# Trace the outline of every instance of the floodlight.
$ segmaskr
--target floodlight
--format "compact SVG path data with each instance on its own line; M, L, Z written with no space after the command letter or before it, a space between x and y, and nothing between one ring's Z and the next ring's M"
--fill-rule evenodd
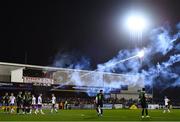
M147 24L147 20L145 19L146 18L141 15L133 14L135 15L132 15L128 16L126 21L126 25L129 30L133 32L141 32L146 28Z

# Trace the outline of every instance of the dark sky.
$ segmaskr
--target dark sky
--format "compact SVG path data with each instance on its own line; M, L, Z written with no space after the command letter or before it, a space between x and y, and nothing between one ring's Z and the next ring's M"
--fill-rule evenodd
M59 51L64 52L75 51L80 52L84 55L89 57L94 65L104 62L116 55L120 49L131 48L134 46L128 39L120 26L120 31L117 30L117 20L120 19L130 9L145 11L150 17L152 21L151 29L162 25L168 22L174 27L180 20L180 0L107 0L34 0L29 0L21 1L15 0L11 1L5 0L1 2L1 22L0 26L1 32L0 41L1 39L0 50L0 61L4 62L25 63L25 53L27 53L27 64L46 65L50 65L52 62L54 57Z

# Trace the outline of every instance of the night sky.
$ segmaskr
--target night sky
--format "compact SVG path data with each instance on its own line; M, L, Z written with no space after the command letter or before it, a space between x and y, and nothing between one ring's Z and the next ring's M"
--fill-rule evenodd
M93 65L99 64L107 61L117 54L119 50L127 48L134 48L134 43L128 41L129 38L120 26L118 27L117 20L121 21L121 17L130 9L137 9L145 11L150 17L153 24L151 25L150 29L161 26L168 23L170 26L174 27L180 20L180 0L107 0L34 0L19 1L15 0L11 1L5 0L1 2L1 22L0 27L1 31L0 58L0 62L25 63L25 54L27 55L27 64L44 65L51 65L55 56L59 51L64 52L71 52L73 51L82 53L82 55L89 57ZM148 32L144 36L144 40L148 40L146 36Z

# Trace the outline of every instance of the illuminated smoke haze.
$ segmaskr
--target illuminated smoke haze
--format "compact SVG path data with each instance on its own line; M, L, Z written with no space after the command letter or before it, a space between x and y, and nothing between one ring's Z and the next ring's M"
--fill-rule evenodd
M154 83L163 88L173 87L180 86L180 22L175 29L177 29L176 33L172 33L170 28L160 27L152 30L149 36L149 41L147 46L143 48L145 51L145 55L142 59L138 58L133 58L121 63L116 63L122 60L137 55L138 52L143 49L137 48L129 50L120 50L117 55L108 61L102 64L98 64L96 71L101 72L106 72L123 74L127 75L131 80L130 76L134 75L133 81L129 80L132 82L127 85L141 85L135 77L143 77L145 85L150 85L151 87ZM86 57L82 56L78 56L74 53L58 53L54 59L53 66L73 69L90 70L90 59ZM92 82L88 85L103 84L104 88L107 87L115 88L119 87L124 84L122 82L114 81L110 83L104 83L101 75L97 75L87 74L92 76L91 77L96 79L96 82ZM76 72L70 76L75 83L75 85L84 85L81 79L81 74ZM155 62L155 57L161 59L159 62L157 58ZM161 58L166 57L163 59ZM93 90L89 89L91 91Z

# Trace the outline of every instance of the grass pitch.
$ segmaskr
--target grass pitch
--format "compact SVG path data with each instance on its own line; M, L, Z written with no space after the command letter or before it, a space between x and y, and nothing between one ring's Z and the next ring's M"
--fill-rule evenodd
M141 116L141 109L135 110L119 109L121 110L104 110L104 114L102 117L98 117L95 110L59 110L58 113L50 113L50 110L44 110L45 114L43 115L39 114L37 115L33 114L29 115L23 115L11 114L3 113L3 111L0 111L0 121L180 121L180 110L177 109L171 110L171 113L163 113L163 110L149 110L149 112L150 118L146 118L142 119Z

